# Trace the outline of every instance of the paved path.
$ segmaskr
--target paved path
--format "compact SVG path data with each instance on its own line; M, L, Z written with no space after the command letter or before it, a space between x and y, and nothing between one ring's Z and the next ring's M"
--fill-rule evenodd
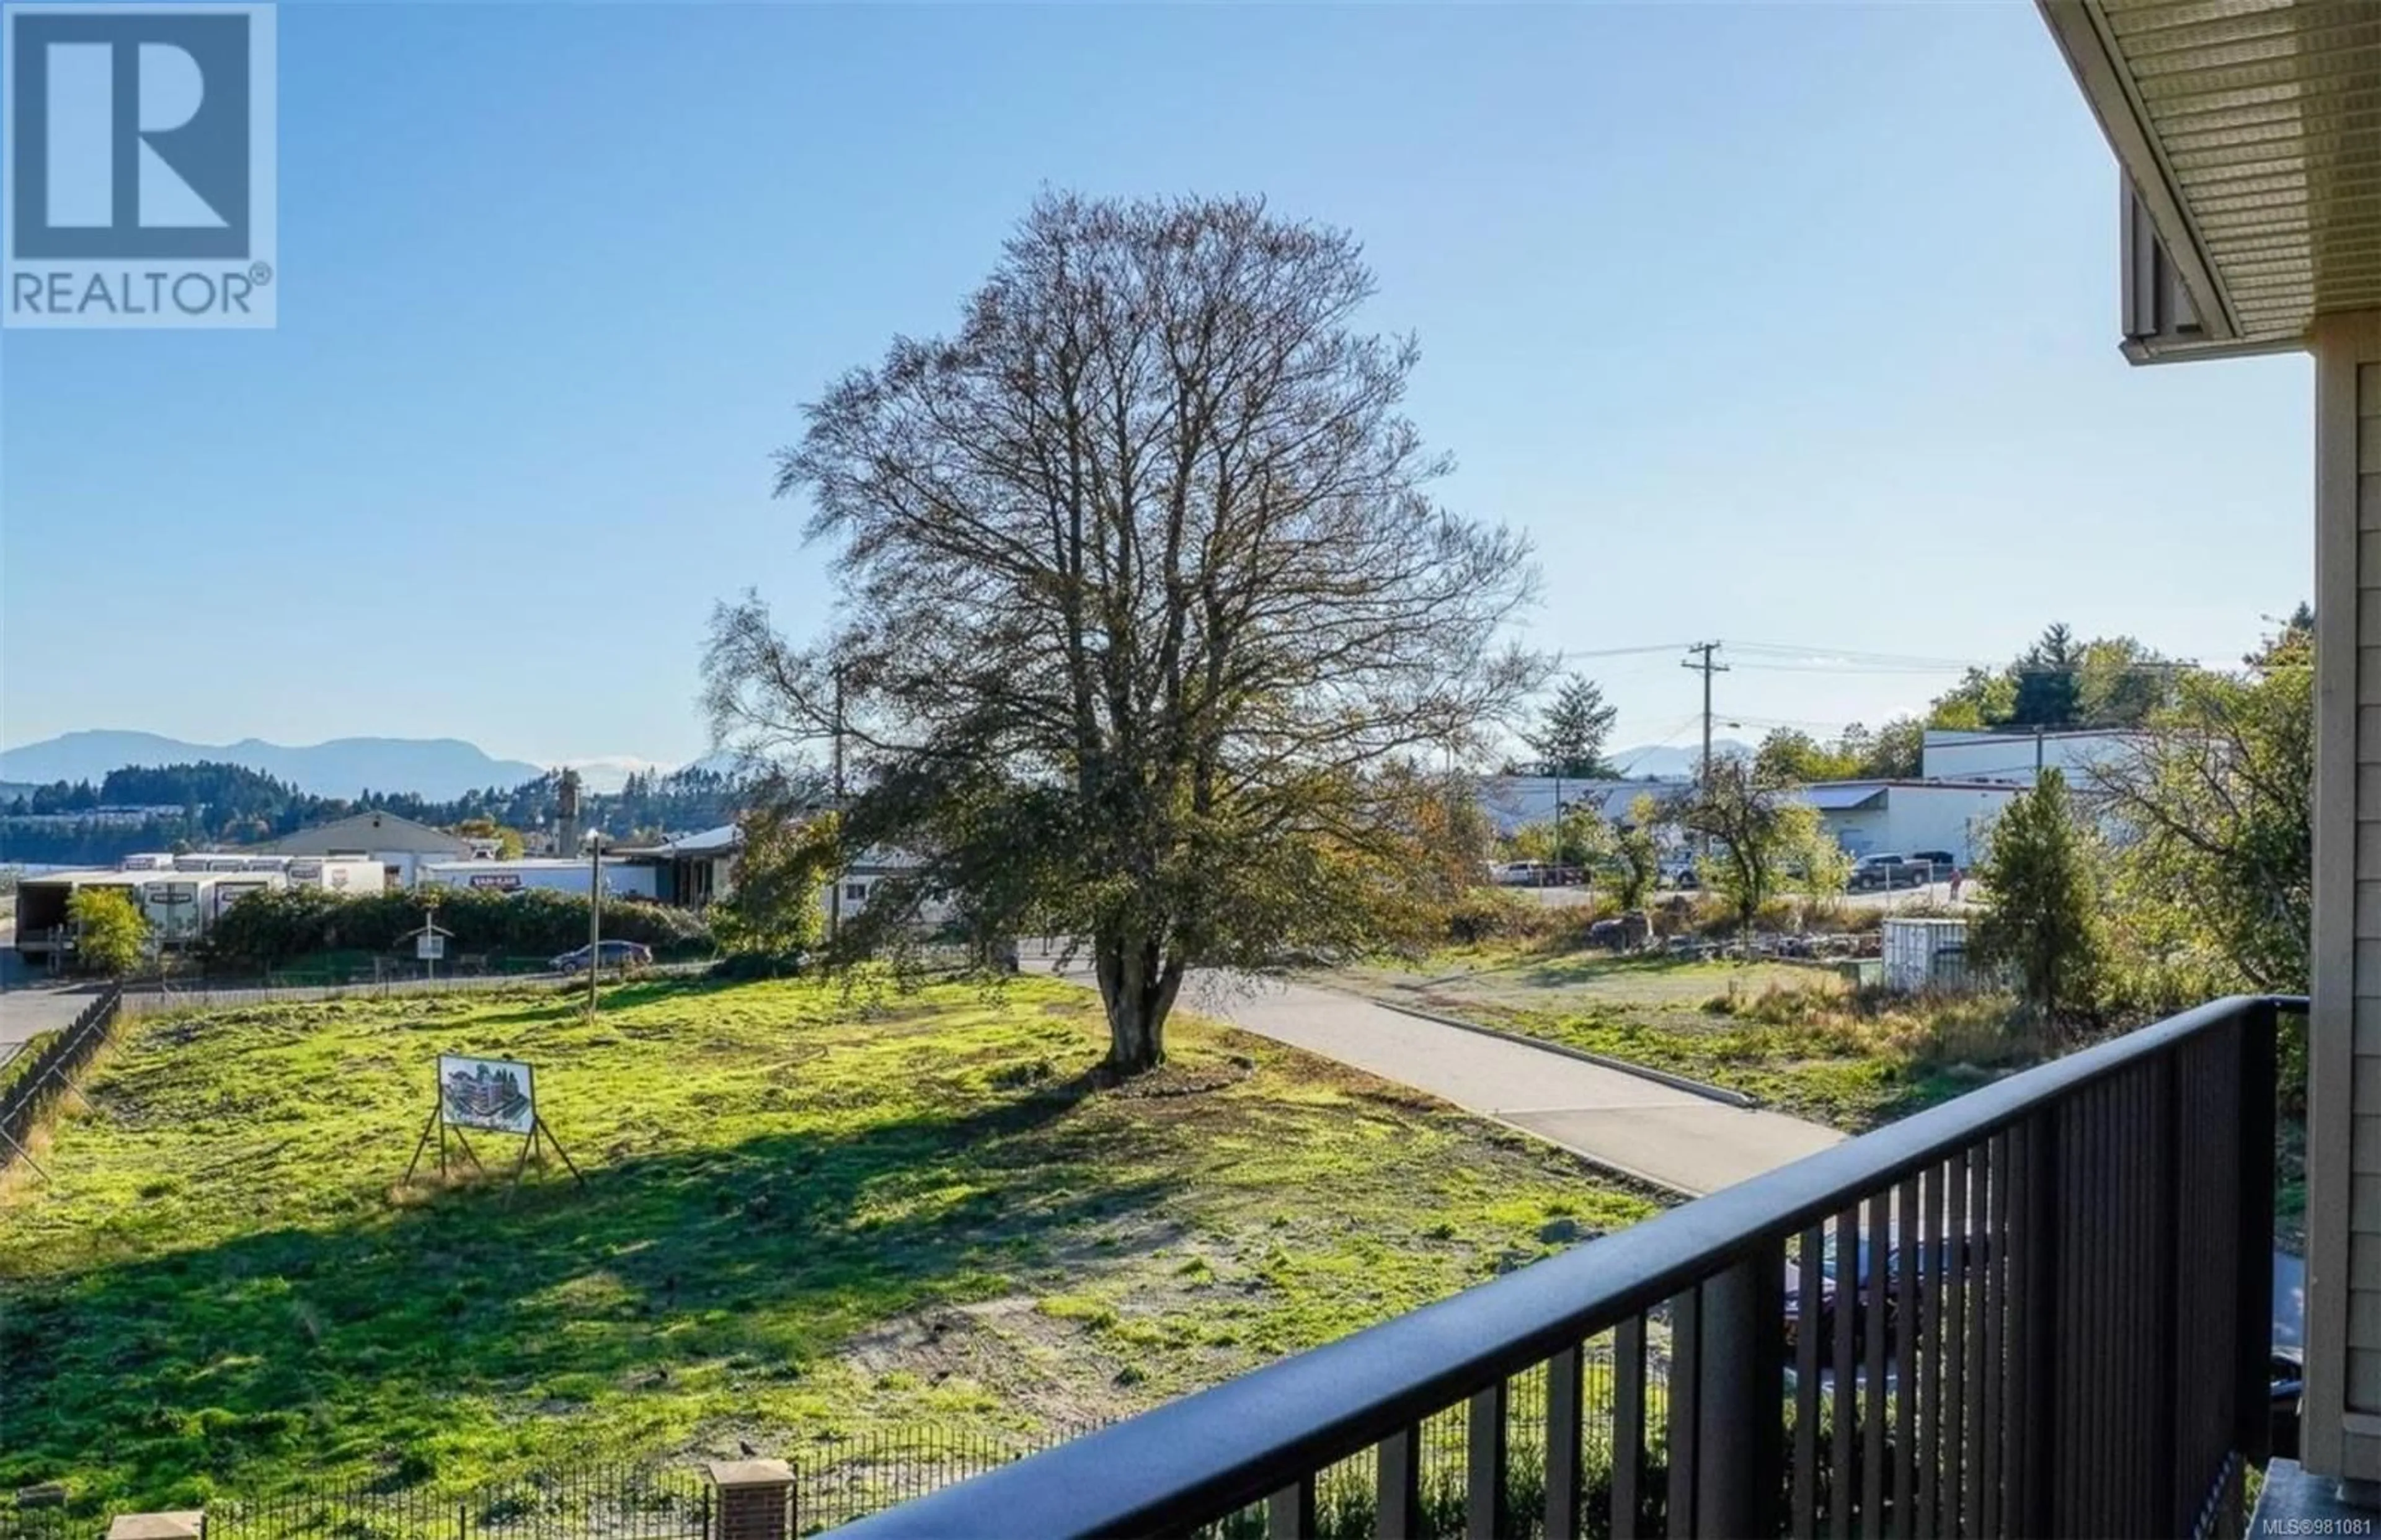
M1533 1133L1601 1164L1687 1194L1709 1192L1837 1143L1844 1137L1830 1129L1776 1113L1733 1107L1640 1077L1532 1046L1417 1018L1349 995L1302 984L1215 973L1194 973L1182 993L1184 1007L1435 1095ZM1085 972L1070 970L1068 976L1088 983Z
M26 969L14 946L13 921L0 921L0 1064L12 1057L24 1042L39 1033L69 1026L97 990L92 984L56 984Z

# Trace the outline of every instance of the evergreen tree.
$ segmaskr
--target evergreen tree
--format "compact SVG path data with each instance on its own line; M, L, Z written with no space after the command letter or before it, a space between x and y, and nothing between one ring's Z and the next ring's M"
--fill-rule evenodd
M1581 675L1571 674L1559 682L1553 700L1545 712L1539 730L1525 739L1539 757L1538 774L1582 779L1613 777L1615 772L1603 755L1618 710L1605 702L1600 686Z
M2076 726L2081 720L2082 649L2065 622L2052 623L2019 662L2009 725L2053 729Z
M2045 769L2035 787L2014 796L1992 825L1976 873L1989 898L1989 907L1971 926L1971 948L1983 963L2014 968L2024 997L2043 1021L2054 1024L2090 1015L2096 1002L2104 947L2096 879L2097 835L2074 806L2060 770Z

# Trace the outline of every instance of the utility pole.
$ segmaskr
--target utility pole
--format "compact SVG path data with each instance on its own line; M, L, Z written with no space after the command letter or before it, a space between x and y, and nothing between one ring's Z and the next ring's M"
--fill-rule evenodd
M840 822L844 810L845 785L844 725L845 716L843 667L838 662L832 668L832 706L831 796L838 824L837 844L840 848L842 837ZM831 948L838 936L844 873L839 863L830 879L830 898L828 918L828 942Z
M1708 791L1712 760L1713 712L1713 677L1716 673L1729 671L1728 666L1717 663L1715 656L1723 644L1716 641L1690 644L1686 651L1699 655L1695 660L1682 660L1681 666L1703 674L1702 754L1698 781L1700 789Z
M1682 660L1681 666L1700 672L1703 676L1702 749L1698 779L1698 792L1707 800L1711 786L1713 720L1713 675L1728 670L1728 666L1716 663L1715 655L1722 645L1717 642L1705 642L1688 645L1687 651L1698 656L1693 660ZM1708 858L1710 837L1704 833L1697 837L1699 858Z
M591 862L590 905L591 920L588 978L588 1012L592 1018L597 1011L600 963L602 874L601 870L601 837L592 832L588 839Z

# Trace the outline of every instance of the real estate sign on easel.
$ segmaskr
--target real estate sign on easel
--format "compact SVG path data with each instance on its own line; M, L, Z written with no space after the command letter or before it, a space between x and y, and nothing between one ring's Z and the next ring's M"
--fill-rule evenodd
M439 1055L436 1071L436 1104L423 1130L404 1179L409 1183L433 1132L438 1140L439 1170L443 1179L448 1169L447 1144L450 1132L463 1156L477 1169L483 1169L464 1131L524 1137L514 1172L516 1184L532 1153L543 1162L543 1145L550 1145L582 1187L585 1180L536 1110L534 1069L524 1062L460 1055Z

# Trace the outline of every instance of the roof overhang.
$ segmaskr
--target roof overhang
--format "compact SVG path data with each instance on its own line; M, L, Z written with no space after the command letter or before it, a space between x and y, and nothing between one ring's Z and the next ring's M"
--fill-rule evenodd
M2136 362L2299 349L2318 314L2381 308L2381 6L2350 0L2037 0L2123 171L2123 351Z

